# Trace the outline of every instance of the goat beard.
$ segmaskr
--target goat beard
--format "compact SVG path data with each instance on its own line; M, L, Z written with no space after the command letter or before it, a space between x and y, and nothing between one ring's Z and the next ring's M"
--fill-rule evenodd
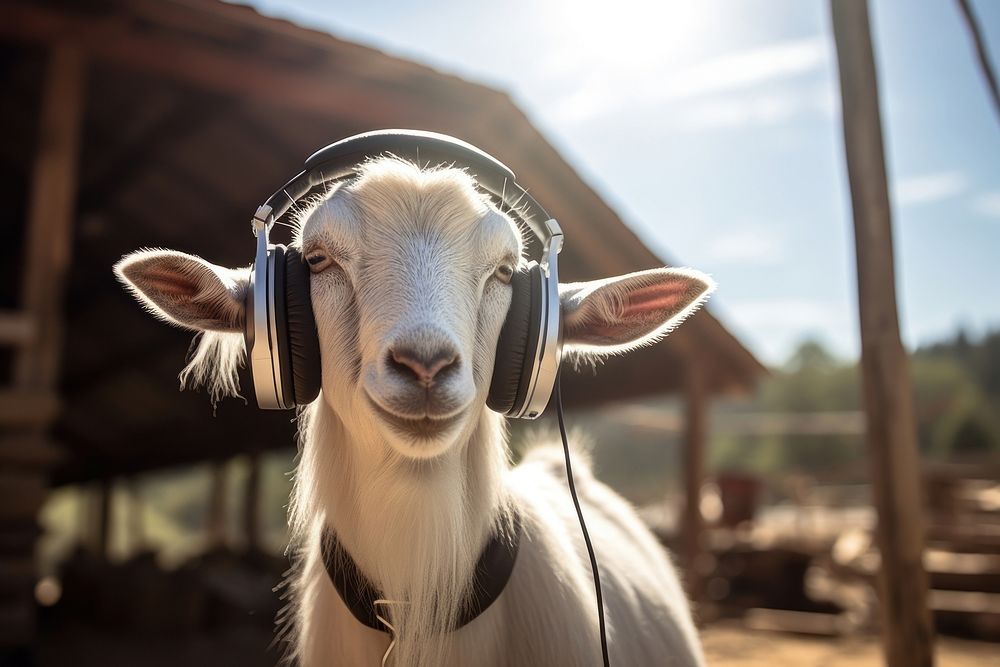
M486 411L472 437L432 463L408 461L392 455L372 456L371 443L352 443L340 418L320 400L300 413L300 438L302 446L290 519L295 541L310 544L309 535L323 528L322 520L336 533L341 545L389 603L378 610L391 623L396 644L392 652L393 664L401 667L445 663L453 628L468 593L480 552L499 522L510 520L508 503L502 496L502 480L507 467L507 452L502 430L492 421L500 419Z

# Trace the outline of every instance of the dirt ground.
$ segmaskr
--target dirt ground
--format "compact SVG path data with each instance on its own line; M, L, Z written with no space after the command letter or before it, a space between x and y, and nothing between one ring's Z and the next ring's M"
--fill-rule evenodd
M884 664L878 638L873 636L839 639L820 638L747 630L737 622L711 624L701 632L707 661L710 667L782 667L789 664L798 667L880 667ZM1000 665L1000 644L966 640L949 637L939 637L937 644L937 667L985 667L989 665Z
M269 667L277 661L279 651L266 649L273 637L256 629L189 637L182 641L175 639L115 636L104 633L65 630L45 639L37 663L39 667L136 667L173 667L180 665L222 667L232 665L243 667ZM701 633L709 667L883 667L877 636L835 640L749 630L734 621L709 624ZM1000 644L938 637L937 667L990 667L1000 664Z

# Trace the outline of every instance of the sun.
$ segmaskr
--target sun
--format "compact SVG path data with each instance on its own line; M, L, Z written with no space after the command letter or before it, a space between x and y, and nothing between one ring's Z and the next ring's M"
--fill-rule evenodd
M683 59L686 54L696 51L700 38L710 27L711 12L703 2L673 0L619 0L612 2L593 0L552 0L541 6L542 18L552 29L553 46L572 55L578 64L596 66L606 70L635 69L655 71Z

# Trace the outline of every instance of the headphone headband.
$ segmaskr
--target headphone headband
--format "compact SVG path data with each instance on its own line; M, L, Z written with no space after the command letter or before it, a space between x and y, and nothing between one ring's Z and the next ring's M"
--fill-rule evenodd
M543 242L550 236L544 224L549 218L548 213L530 194L516 183L514 172L496 158L468 143L446 135L425 131L391 129L368 132L343 139L317 151L306 160L303 170L270 197L262 206L270 209L257 217L269 227L314 187L352 177L364 160L380 155L391 154L418 164L455 164L466 169L493 199L526 223Z

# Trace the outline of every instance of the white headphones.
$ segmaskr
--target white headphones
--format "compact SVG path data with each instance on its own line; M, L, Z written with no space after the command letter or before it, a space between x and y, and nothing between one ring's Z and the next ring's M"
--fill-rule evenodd
M497 346L495 364L487 404L493 410L513 418L535 419L542 413L550 399L557 378L561 354L560 306L558 290L558 257L564 239L560 227L516 181L512 171L490 155L469 144L445 135L422 131L382 130L349 137L318 151L306 161L304 169L258 207L252 221L257 246L248 295L245 337L258 406L265 409L289 409L312 402L320 392L320 352L310 297L308 268L296 248L269 244L268 234L275 221L313 188L353 177L361 162L387 153L422 164L453 164L467 170L494 201L532 229L543 245L540 263L532 261L512 278L513 297Z

